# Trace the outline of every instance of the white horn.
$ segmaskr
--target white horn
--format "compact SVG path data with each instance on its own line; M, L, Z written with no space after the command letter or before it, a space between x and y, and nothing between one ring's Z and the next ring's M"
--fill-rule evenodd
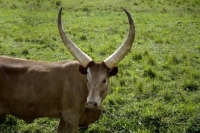
M134 22L129 12L124 9L125 13L127 14L130 26L129 31L129 33L126 40L125 41L115 52L106 59L105 58L104 62L108 68L112 69L114 67L123 59L130 50L135 37L135 29Z
M62 8L61 7L58 15L58 28L61 38L68 50L79 62L83 67L86 67L91 60L92 62L92 59L80 49L76 46L74 42L72 41L71 40L66 34L62 26L61 17Z

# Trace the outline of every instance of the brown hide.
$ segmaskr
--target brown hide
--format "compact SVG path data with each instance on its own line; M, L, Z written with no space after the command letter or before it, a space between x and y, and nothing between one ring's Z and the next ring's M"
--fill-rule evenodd
M9 114L17 117L22 119L28 123L31 123L34 119L42 117L51 117L58 118L69 123L74 120L74 124L78 120L77 127L86 127L92 123L99 119L101 113L101 109L89 109L85 108L86 101L88 92L87 87L86 79L86 75L82 74L78 71L80 64L76 61L67 61L59 62L55 63L35 61L23 60L25 59L12 58L4 56L0 56L0 115L3 116L3 114ZM77 126L73 125L69 126L65 125L62 125L62 121L61 121L59 125L60 132L67 132L66 126L73 128ZM93 66L95 67L102 64L98 64ZM100 70L95 69L96 72Z

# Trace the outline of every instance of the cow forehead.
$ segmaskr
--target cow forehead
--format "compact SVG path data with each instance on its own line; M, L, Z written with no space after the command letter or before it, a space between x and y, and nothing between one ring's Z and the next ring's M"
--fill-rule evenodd
M104 68L105 69L98 68L100 69L91 69L89 66L87 69L87 77L90 79L94 79L95 78L99 79L99 78L107 76L108 71Z
M91 72L89 66L87 69L87 77L92 79L92 77Z
M86 70L91 72L91 74L99 74L108 72L107 68L106 67L103 63L97 63L93 61L89 63L88 66L89 69Z
M92 76L99 75L106 75L108 72L106 68L102 65L101 64L98 64L88 67L88 71L90 71L90 73Z
M96 81L104 79L106 76L107 78L108 72L108 71L105 66L100 63L94 63L90 64L87 68L87 77L88 81L92 82L90 81L94 80L92 81L96 80Z

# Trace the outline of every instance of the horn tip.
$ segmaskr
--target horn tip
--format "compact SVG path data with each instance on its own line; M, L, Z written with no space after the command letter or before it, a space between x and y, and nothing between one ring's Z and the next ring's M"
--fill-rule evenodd
M62 7L60 7L59 13L63 12L62 11Z
M122 7L122 9L126 12L128 11L126 9Z
M59 11L57 21L59 25L61 22L61 18L62 8L61 6Z
M129 23L130 25L133 24L133 20L129 12L124 8L122 8L127 15L129 20Z

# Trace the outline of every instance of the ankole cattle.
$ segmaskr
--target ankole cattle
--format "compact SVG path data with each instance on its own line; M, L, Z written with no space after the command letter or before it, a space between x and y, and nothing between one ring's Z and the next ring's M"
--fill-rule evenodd
M108 93L110 88L109 78L116 75L118 72L117 64L123 59L130 50L135 36L135 29L133 20L130 14L124 9L129 21L130 26L127 38L115 52L103 61L98 63L94 61L86 54L77 47L73 41L72 42L65 32L62 26L61 17L62 7L58 14L58 30L62 40L70 53L75 57L76 61L47 62L39 61L34 61L17 58L12 58L4 56L0 56L0 118L6 114L12 115L23 120L28 123L31 123L34 119L42 117L50 117L59 118L60 120L57 131L59 133L77 133L80 126L87 126L98 119L101 113L101 104Z

